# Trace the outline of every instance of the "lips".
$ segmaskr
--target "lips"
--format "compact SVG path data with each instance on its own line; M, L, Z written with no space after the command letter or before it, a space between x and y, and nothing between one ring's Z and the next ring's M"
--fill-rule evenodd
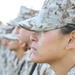
M31 50L30 48L31 53L36 53L37 49L37 43L33 42L31 45Z
M36 51L36 48L32 47L31 46L31 51Z

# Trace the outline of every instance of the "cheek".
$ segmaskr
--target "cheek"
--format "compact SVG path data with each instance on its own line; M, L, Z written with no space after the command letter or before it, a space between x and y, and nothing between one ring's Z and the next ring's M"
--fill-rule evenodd
M3 40L2 43L5 47L8 43L8 41L7 40Z
M44 62L45 62L45 63L49 61L50 58L51 60L53 53L54 55L54 48L53 50L54 46L53 48L54 44L53 46L54 42L53 44L54 40L51 40L54 38L50 37L51 38L45 37L41 37L43 38L40 38L36 46L37 46L37 51L36 49L35 55L34 53L32 58L34 58L31 60L38 62L42 62L40 63ZM46 39L45 40L45 38L46 38Z
M55 47L54 46L54 42L56 41L52 40L54 38L46 38L48 39L41 38L41 41L39 41L39 50L43 52L40 52L44 55L45 54L53 53L52 52Z
M21 33L18 34L20 40L26 39L25 38L25 34Z
M39 43L38 41L37 49L38 49L35 55L38 59L39 60L41 61L39 62L48 62L57 58L61 58L60 57L62 53L63 52L59 49L61 48L60 41L62 39L58 38L58 37L57 35L55 39L54 35L53 37L51 36L46 37L48 36L40 38ZM59 55L59 53L60 53L60 54Z
M30 34L26 34L28 33L24 34L26 33L22 34L21 36L19 36L20 43L21 41L22 43L30 41Z
M26 33L22 28L19 32L19 36L22 40L23 39L26 37Z
M39 48L48 50L52 50L56 45L57 47L57 39L51 36L47 36L49 37L42 37L39 42L38 45L39 43Z
M15 47L13 48L19 48L19 42L15 42L11 44Z
M19 31L19 35L18 33L19 37L21 36L22 37L24 33L22 29L20 29Z
M19 37L23 37L23 33L20 32L19 35Z
M15 49L19 48L19 46L17 42L9 42L8 44L8 48L11 49Z

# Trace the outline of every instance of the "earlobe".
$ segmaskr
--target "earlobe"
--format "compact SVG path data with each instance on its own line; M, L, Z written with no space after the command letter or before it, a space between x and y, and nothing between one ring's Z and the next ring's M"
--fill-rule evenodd
M67 46L66 49L71 49L75 48L75 44L71 44Z
M75 48L75 31L72 31L70 35L70 40L69 38L68 44L66 48L67 49L71 49Z
M23 48L26 44L27 43L23 43L23 44L19 46Z
M66 49L71 49L75 48L75 40L74 39L70 39L67 46L66 45Z

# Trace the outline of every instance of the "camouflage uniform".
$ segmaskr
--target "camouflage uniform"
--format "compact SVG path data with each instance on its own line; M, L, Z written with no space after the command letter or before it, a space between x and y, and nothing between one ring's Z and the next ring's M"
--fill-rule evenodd
M55 75L54 71L51 69L49 64L43 63L45 64L37 64L37 65L32 75Z
M7 73L7 65L8 55L11 53L10 50L9 50L4 46L2 45L2 41L1 43L0 54L0 74L2 75L6 75ZM6 35L6 31L10 29L12 29L12 27L10 26L3 26L1 27L0 25L0 27L2 30L3 31L1 35L0 35L2 38L5 33Z
M75 67L73 67L68 73L67 75L75 75Z
M0 66L1 70L0 70L2 73L2 75L6 75L7 64L8 56L7 55L11 52L7 49L5 49L7 48L3 46L1 51L0 52L0 62L1 68Z
M6 73L7 71L6 75L17 75L17 70L18 64L17 66L18 59L15 53L16 52L11 51L9 55L8 54L7 64Z
M55 75L54 72L50 67L50 65L46 64L40 64L38 63L35 69L32 74L33 75ZM30 61L30 54L29 52L26 56L25 61L25 63L20 73L20 75L29 75L31 70L34 63L35 62Z
M25 55L25 60L24 58L25 63L20 73L20 75L29 75L31 69L33 64L35 63L31 62L29 58L30 54L31 53L29 53Z

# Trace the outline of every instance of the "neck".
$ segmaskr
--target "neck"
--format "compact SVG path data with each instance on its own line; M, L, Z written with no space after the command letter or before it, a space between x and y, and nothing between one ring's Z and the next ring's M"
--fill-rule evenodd
M20 49L16 51L16 54L19 60L23 58L22 57L25 55L25 51L22 49Z
M67 75L67 73L71 70L74 65L74 63L73 59L74 61L73 57L70 56L66 57L66 58L59 61L55 61L54 64L52 61L52 65L50 62L50 64L52 68L56 74L57 75Z

